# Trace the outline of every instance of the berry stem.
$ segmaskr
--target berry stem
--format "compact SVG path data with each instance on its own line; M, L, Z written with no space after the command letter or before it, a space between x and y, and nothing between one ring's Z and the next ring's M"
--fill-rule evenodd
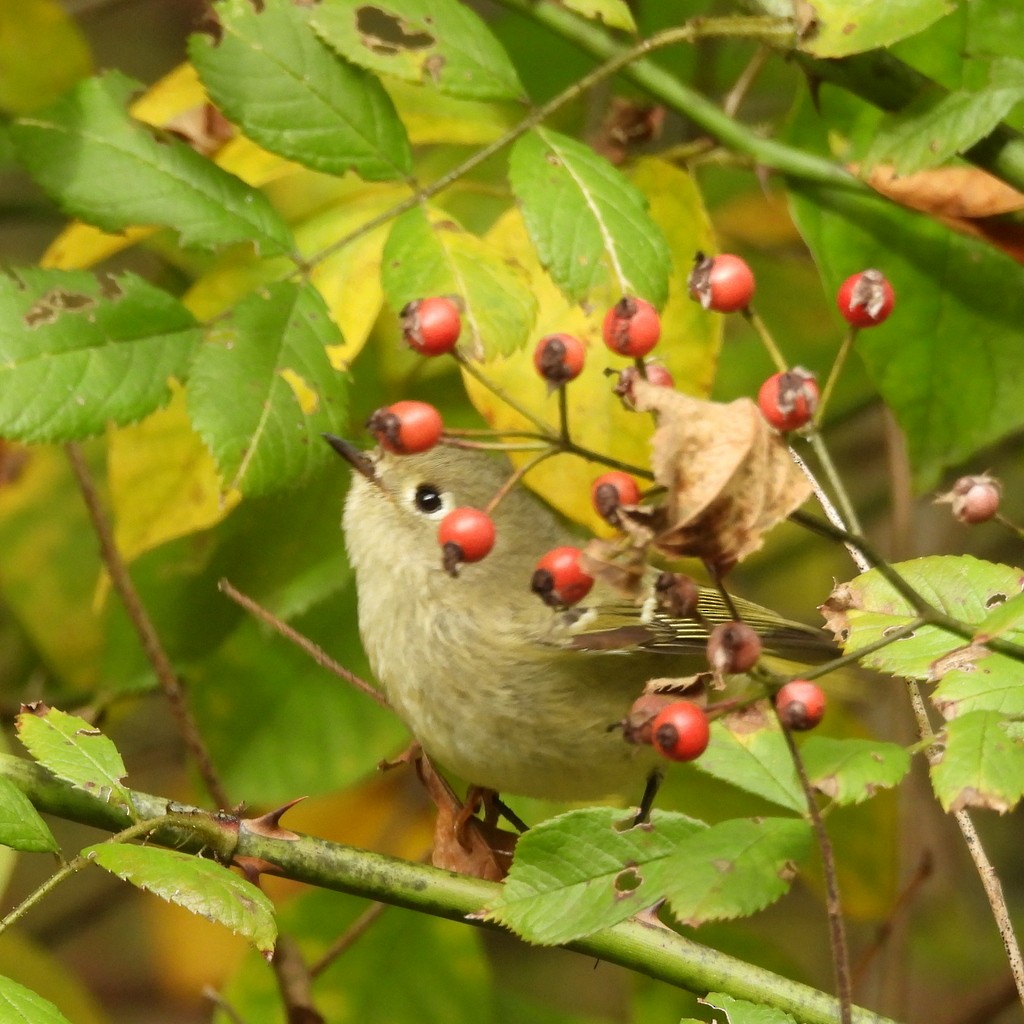
M563 445L567 445L571 444L569 429L567 391L566 387L563 383L558 389L558 400L559 434L560 440Z
M463 371L474 379L517 413L536 427L543 437L553 439L552 431L547 423L520 403L503 389L488 378L475 364L472 360L458 350L454 350L453 354Z
M743 316L750 324L757 334L773 362L779 372L788 372L789 366L764 321L751 305L740 311Z
M846 527L853 532L858 534L862 532L858 517L826 444L818 431L812 428L807 435L809 441L822 469L823 469L831 487L842 518Z
M1013 522L1000 513L996 513L993 519L1016 535L1018 539L1024 540L1024 528Z
M828 377L822 389L817 410L813 419L814 428L820 427L827 405L840 374L844 366L858 332L857 327L849 326L830 369Z
M491 515L502 499L524 478L526 474L542 462L558 453L556 449L549 446L544 450L539 452L516 469L498 490L483 509L486 514Z

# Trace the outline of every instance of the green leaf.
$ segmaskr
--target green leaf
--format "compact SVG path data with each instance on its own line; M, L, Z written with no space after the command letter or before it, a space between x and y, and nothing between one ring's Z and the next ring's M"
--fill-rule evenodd
M130 795L120 783L127 773L120 755L112 741L83 719L40 704L35 710L22 712L16 718L16 727L19 738L31 755L43 766L59 778L106 799L113 799L131 809Z
M562 6L585 18L600 21L611 28L616 28L633 34L638 30L632 14L624 0L563 0Z
M376 77L339 59L313 32L302 10L289 0L269 0L258 9L246 0L225 0L214 8L222 30L215 39L205 35L192 35L189 54L213 100L246 134L268 150L326 173L340 175L351 169L367 180L388 180L407 176L411 168L411 151L405 131L386 92Z
M525 274L515 261L503 257L479 238L466 232L446 215L432 210L429 215L420 208L416 208L396 219L384 248L381 277L388 302L396 312L412 299L433 294L455 294L464 305L461 350L474 357L508 354L525 345L536 316L536 301Z
M792 758L776 718L761 708L752 708L746 713L728 716L712 723L710 743L707 750L695 764L700 770L781 806L802 813L806 810L806 801L793 765Z
M101 77L85 80L52 106L34 116L20 119L11 130L19 156L37 182L65 211L107 231L119 231L134 225L162 225L178 231L183 245L211 248L236 243L250 243L270 253L289 251L293 243L288 229L265 196L171 136L156 136L153 130L128 116L126 106L139 84L118 72L110 72Z
M24 793L6 778L0 778L0 845L24 852L59 852L59 846L48 827Z
M614 166L583 143L545 128L538 128L520 138L511 150L509 170L510 182L522 208L524 219L541 261L570 300L577 301L610 278L619 293L641 296L660 308L667 298L670 255L664 235L649 215L646 198Z
M378 0L356 6L347 0L329 0L318 7L312 16L312 25L330 45L354 64L408 81L432 85L444 93L472 99L522 99L525 93L507 54L479 16L457 0Z
M1001 602L996 602L994 610L979 624L975 636L976 641L984 643L987 639L997 638L1013 632L1024 635L1024 592L1016 594Z
M32 442L74 440L101 433L111 421L120 425L135 421L167 402L170 396L168 377L184 378L189 360L202 335L194 319L177 300L130 273L101 279L85 271L22 269L14 276L0 275L0 435Z
M610 926L655 903L661 896L662 875L653 869L654 862L671 856L683 840L706 827L702 823L675 813L654 812L650 825L619 829L627 812L613 808L586 808L558 816L530 829L521 838L502 895L481 916L508 926L531 943L561 944Z
M246 939L268 958L273 952L277 931L272 903L260 889L217 863L177 851L157 847L102 843L83 849L83 856L129 883L227 928Z
M1024 748L1019 735L1012 735L1003 716L993 711L971 711L948 723L942 736L942 752L931 766L931 778L935 792L944 809L950 812L967 807L984 807L1003 813L1013 809L1024 793Z
M799 747L811 785L840 805L859 803L871 797L879 789L892 787L898 784L910 768L910 754L897 744L852 738L840 739L821 736L811 736Z
M797 864L806 859L811 847L811 831L806 821L790 818L761 818L757 819L733 819L716 824L683 840L672 856L659 865L659 879L664 885L669 907L679 921L691 925L749 915L775 901L787 891Z
M728 1024L796 1024L795 1018L781 1009L735 998L725 993L711 992L700 1001L707 1005L726 1013Z
M882 5L872 0L816 0L813 8L814 18L813 26L801 48L819 57L840 57L872 49L884 47L922 31L955 8L946 0L890 0ZM791 15L791 9L785 8L783 12Z
M297 483L332 457L318 435L342 423L347 406L346 380L331 365L325 349L343 341L318 292L309 284L277 282L240 301L228 318L211 329L194 362L189 389L189 411L195 427L213 454L228 488L237 488L248 494L258 494Z
M7 1024L70 1024L66 1017L62 1015L53 1003L39 996L32 991L6 977L0 976L0 1018Z

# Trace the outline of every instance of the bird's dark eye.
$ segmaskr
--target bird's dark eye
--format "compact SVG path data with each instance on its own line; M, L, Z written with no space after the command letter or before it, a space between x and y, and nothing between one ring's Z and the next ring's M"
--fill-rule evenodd
M433 484L421 484L415 489L414 502L417 509L425 514L433 514L442 509L444 502L441 494Z

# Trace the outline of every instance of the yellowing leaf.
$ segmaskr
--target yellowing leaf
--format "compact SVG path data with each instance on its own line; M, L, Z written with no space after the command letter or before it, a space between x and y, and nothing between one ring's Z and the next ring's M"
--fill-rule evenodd
M304 415L313 415L319 407L319 398L317 393L293 368L285 367L278 371L279 375L284 379L291 389Z
M175 387L175 395L170 404L138 424L110 433L108 472L111 501L115 519L115 539L122 554L128 561L170 540L209 528L224 519L238 503L240 495L233 491L222 497L220 480L210 453L192 429L186 414L183 391Z
M521 119L522 109L518 104L480 101L453 97L384 75L382 82L394 103L413 145L447 144L456 145L482 145L496 140Z

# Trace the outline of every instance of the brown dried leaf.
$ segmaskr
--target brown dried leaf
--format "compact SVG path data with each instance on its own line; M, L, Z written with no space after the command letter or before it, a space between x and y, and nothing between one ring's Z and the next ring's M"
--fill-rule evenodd
M580 559L580 567L596 580L603 582L625 596L635 598L641 594L644 577L648 567L645 555L645 547L650 538L640 547L632 545L625 546L619 541L593 538L583 547Z
M743 398L727 404L705 401L639 380L634 388L637 410L656 412L659 423L653 439L652 467L657 482L666 488L665 521L653 545L670 557L692 556L701 558L721 574L761 546L764 534L801 505L811 493L811 485L793 462L782 439L768 426L751 399Z
M867 178L867 183L881 194L904 206L942 218L963 219L974 219L999 215L1024 209L1024 195L1006 183L982 170L971 167L944 167L898 176L890 165L880 165L873 168ZM851 167L856 172L857 164Z

